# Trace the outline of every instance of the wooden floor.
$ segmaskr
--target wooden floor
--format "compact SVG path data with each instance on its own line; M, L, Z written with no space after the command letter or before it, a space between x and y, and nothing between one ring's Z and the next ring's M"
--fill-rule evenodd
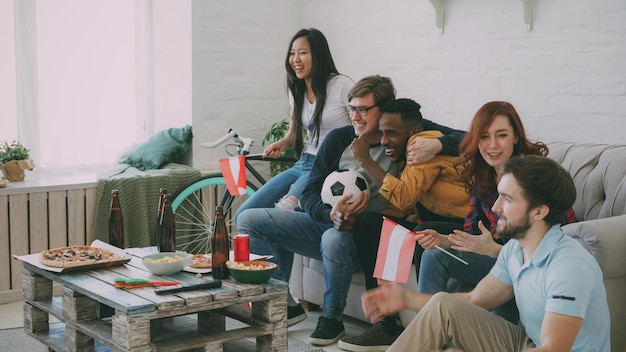
M23 326L23 321L22 302L17 302L8 304L0 304L0 329L14 328ZM289 328L289 336L296 338L302 341L307 342L309 336L315 328L321 311L315 311L311 312L307 312L308 318L304 321ZM346 317L344 323L346 330L346 335L352 336L360 333L370 326L366 323L352 318ZM342 351L336 343L332 345L323 347L324 350L329 352ZM237 348L237 352L248 352L245 348ZM255 351L254 346L250 345L250 351Z

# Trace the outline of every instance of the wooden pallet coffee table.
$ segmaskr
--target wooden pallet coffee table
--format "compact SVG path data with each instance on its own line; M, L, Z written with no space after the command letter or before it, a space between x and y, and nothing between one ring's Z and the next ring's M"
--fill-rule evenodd
M27 263L23 263L24 317L24 328L27 333L55 351L185 351L195 349L206 351L222 351L224 342L256 337L256 351L287 351L287 283L273 279L262 285L241 284L231 279L224 280L221 288L197 290L158 296L151 287L137 288L130 290L115 288L113 284L115 277L126 277L187 282L198 280L194 274L183 272L171 276L161 277L153 275L144 268L139 256L142 251L131 249L137 253L128 264L109 268L57 274L47 271ZM225 322L227 316L245 323L243 328L227 330ZM63 286L63 297L53 297L52 292L53 281ZM61 323L49 324L49 315L56 317ZM251 310L242 304L252 302ZM111 314L101 314L108 310Z

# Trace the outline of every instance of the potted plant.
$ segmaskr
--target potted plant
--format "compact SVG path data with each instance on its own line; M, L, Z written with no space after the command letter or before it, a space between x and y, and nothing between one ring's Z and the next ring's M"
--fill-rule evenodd
M270 143L278 141L284 137L287 132L289 128L289 122L286 118L273 124L270 129L265 136L262 142L263 146ZM274 176L283 171L291 167L296 163L292 162L272 161L270 163L270 176ZM295 150L288 150L283 153L283 157L291 157L295 158Z
M9 144L6 140L0 146L0 168L3 172L4 176L10 181L22 181L24 178L24 170L32 170L34 166L33 162L28 158L30 157L29 150L16 140Z

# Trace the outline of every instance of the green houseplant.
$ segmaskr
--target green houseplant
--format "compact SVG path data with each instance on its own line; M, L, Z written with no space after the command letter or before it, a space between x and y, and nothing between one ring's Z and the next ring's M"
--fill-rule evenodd
M20 143L16 141L9 143L5 141L0 146L0 168L3 172L4 176L10 181L22 181L24 178L24 170L33 170L34 165L30 159L30 151Z
M278 141L284 137L287 132L289 128L289 122L286 118L273 124L270 129L266 134L262 142L262 146ZM270 174L272 177L283 171L291 167L296 163L292 162L272 161L270 163ZM291 149L284 152L283 155L285 157L291 157L295 158L296 155L295 150Z

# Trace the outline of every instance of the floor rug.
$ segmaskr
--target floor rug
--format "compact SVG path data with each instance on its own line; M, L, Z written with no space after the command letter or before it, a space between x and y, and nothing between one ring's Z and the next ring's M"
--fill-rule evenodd
M45 346L36 340L27 335L22 328L14 328L12 329L8 329L0 330L0 352L28 352L43 351L45 350Z
M26 334L22 328L8 329L0 330L0 352L30 352L47 351L46 347L38 341ZM288 337L288 350L296 352L323 352L324 350L320 348L315 348L307 343L292 337ZM224 350L240 352L255 351L254 339L246 339L246 340L231 344L226 344ZM238 322L227 318L227 329L233 327L238 327Z

